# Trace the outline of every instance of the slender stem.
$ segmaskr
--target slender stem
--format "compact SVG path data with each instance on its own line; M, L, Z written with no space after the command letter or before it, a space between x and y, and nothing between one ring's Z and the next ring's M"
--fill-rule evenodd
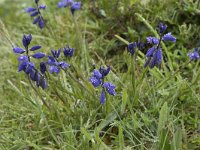
M28 78L32 88L33 88L33 89L38 95L42 101L45 106L50 110L50 108L48 104L46 102L42 97L40 93L38 91L33 85L30 79L31 78Z

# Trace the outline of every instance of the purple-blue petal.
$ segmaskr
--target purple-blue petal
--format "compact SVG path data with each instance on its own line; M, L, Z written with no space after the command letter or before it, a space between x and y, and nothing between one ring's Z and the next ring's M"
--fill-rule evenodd
M41 80L41 76L39 72L37 72L36 75L36 85L39 87Z
M92 76L96 77L97 79L101 79L102 77L102 75L99 70L95 69L92 74Z
M37 45L35 46L34 46L29 50L33 51L37 50L41 48L41 46Z
M164 41L169 41L176 42L176 38L175 37L171 35L171 31L170 33L165 34L162 39Z
M152 47L147 51L146 56L147 57L152 57L154 52L156 48L154 46Z
M100 103L103 104L105 103L105 91L103 89L100 96Z
M33 22L33 24L37 24L39 22L40 18L40 16L39 16L35 18Z
M137 46L137 43L135 42L131 43L129 43L127 47L129 53L132 55L134 54Z
M90 81L93 85L95 88L99 86L101 84L101 80L96 78L96 77L91 76L89 80L90 80Z
M46 5L41 5L37 8L45 10L46 9Z
M36 81L36 77L37 73L34 69L32 69L29 75L30 75L30 79L33 81Z
M47 70L46 65L46 63L45 62L41 62L40 65L40 70L42 74L45 74L46 70Z
M66 7L66 3L62 2L58 2L57 7L58 5L58 8Z
M25 62L21 62L18 67L18 70L19 72L26 69L28 62L24 61Z
M59 66L63 69L65 69L69 67L69 66L70 65L65 62L59 62Z
M188 54L188 55L191 61L192 60L200 60L200 56L198 50L198 48L194 48L194 51Z
M159 30L160 34L164 33L167 28L167 25L166 25L162 23L160 23L159 26Z
M44 27L45 23L43 19L41 18L38 23L39 27L42 29Z
M198 52L199 50L199 48L194 48L194 51Z
M159 40L155 37L148 37L146 38L148 43L151 44L158 44L159 42Z
M27 35L23 35L22 42L24 46L24 47L28 47L28 46L30 43L32 39L32 35L30 33L29 35L25 36Z
M157 65L161 65L160 64L162 60L162 50L159 48L154 54L152 58L149 63L149 67L152 68Z
M28 56L24 55L22 55L18 57L18 61L23 62L24 61L28 61Z
M29 15L32 17L34 17L38 15L40 13L37 11L33 12Z
M109 94L114 96L116 94L115 91L115 85L113 85L113 84L109 82L106 82L101 86L107 89L106 90Z
M143 42L139 41L138 40L137 46L139 50L143 50L145 48L145 44Z
M40 87L41 85L42 89L46 89L48 87L47 80L44 78L42 78L40 82Z
M48 64L51 65L56 65L56 61L54 57L50 56L48 56Z
M105 77L110 71L110 66L106 67L108 68L106 69L102 66L101 65L99 70L102 75L102 77Z
M45 54L41 52L37 53L36 53L31 56L34 58L39 59L45 57Z
M110 66L108 66L106 70L104 72L104 76L108 76L107 75L110 71Z
M28 74L34 69L34 63L33 62L29 62L27 65L26 70L25 68L25 73Z
M73 1L74 0L61 0L57 5L59 8L66 7L69 5L72 5Z
M36 8L30 7L28 9L27 7L25 11L28 13L32 12L33 11L38 10Z
M72 15L77 9L78 11L81 7L81 2L73 2L71 5L71 9Z
M49 68L49 72L52 73L54 72L58 74L60 71L60 69L56 66L50 66Z
M27 43L30 43L32 39L32 35L30 33L27 37Z
M161 63L162 59L162 49L160 47L157 51L156 56L157 54L157 64L159 65Z
M56 54L56 58L59 58L61 50L62 49L58 49L57 53Z
M25 52L26 51L19 47L14 47L13 49L14 53L18 53L21 54Z
M72 57L74 53L74 48L66 47L65 47L63 52L66 57L68 57L66 56Z
M51 52L54 58L56 58L56 51L55 50L51 50Z

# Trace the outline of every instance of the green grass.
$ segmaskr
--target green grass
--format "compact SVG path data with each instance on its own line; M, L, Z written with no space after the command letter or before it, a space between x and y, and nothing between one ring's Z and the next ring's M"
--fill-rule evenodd
M40 1L48 5L47 10L42 12L47 22L47 28L41 30L30 22L32 21L28 14L24 13L24 8L34 5L32 1L8 1L0 1L0 14L2 23L0 25L0 97L0 149L39 149L43 150L56 149L72 150L77 149L83 150L94 149L123 149L128 150L132 149L147 150L151 149L156 150L191 150L200 148L200 75L199 62L192 62L188 64L188 58L187 53L195 47L199 46L199 37L200 31L198 18L200 7L198 1L194 2L187 0L179 2L172 0L165 2L158 0L143 1L135 0L113 0L109 3L107 0L91 1L84 0L82 10L76 12L74 18L70 13L69 9L56 9L56 1ZM24 33L33 35L32 45L37 44L42 46L42 51L48 53L61 47L68 45L75 48L75 56L69 59L65 59L71 66L66 72L62 71L58 76L48 74L49 86L47 90L38 89L23 72L17 73L17 55L13 54L11 43L22 47L21 38ZM139 52L135 62L127 52L125 43L140 40L145 41L146 36L156 36L156 26L161 21L168 25L168 30L177 37L177 43L163 45L164 60L160 69L143 69L145 59L144 52ZM116 97L106 95L106 102L102 107L99 102L100 88L94 89L88 79L93 69L93 65L111 65L111 72L106 79L116 85Z

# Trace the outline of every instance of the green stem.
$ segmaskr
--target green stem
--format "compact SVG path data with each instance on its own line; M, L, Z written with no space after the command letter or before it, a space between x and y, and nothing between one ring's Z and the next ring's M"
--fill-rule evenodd
M40 98L45 106L50 110L51 110L51 109L44 99L43 98L40 92L35 88L30 79L29 77L29 81L32 88L37 94Z
M135 96L136 87L136 83L135 80L136 82L135 75L135 64L134 60L135 62L135 57L133 56L132 58L134 59L131 59L131 72L130 70L131 74L132 87L133 93L133 99ZM133 100L134 102L134 99Z
M117 35L115 35L115 37L124 43L128 45L130 43L128 41L121 37Z

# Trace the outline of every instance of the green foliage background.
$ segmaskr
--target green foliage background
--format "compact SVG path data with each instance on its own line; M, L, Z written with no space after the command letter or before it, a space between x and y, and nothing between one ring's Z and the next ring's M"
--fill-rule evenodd
M0 149L65 149L69 150L74 149L86 150L91 149L139 149L177 150L200 149L200 76L199 61L185 64L188 60L187 54L195 47L200 47L200 30L200 1L182 0L169 0L165 1L159 0L82 0L82 10L76 12L74 18L71 14L69 8L59 10L56 6L58 1L50 0L41 0L40 4L47 4L47 10L43 11L43 15L46 20L47 27L41 31L37 26L33 25L30 16L24 12L25 8L35 5L33 1L13 0L0 0L0 7L0 88ZM42 45L42 51L48 53L52 49L56 49L68 45L75 48L75 57L65 60L71 65L70 69L57 76L49 74L49 88L44 91L31 84L27 76L23 73L17 73L18 62L17 57L12 51L11 44L22 46L21 41L22 34L33 34L33 44ZM130 42L140 40L144 42L146 36L157 36L156 28L159 22L163 22L168 25L168 30L178 39L175 44L167 43L162 45L164 57L161 69L155 68L151 70L143 68L146 49L138 54L137 61L133 60L126 50L126 44L116 37L120 37ZM95 63L97 67L101 65L110 65L112 72L108 75L107 79L116 85L116 97L107 96L106 105L100 106L99 99L100 89L94 89L88 80Z

